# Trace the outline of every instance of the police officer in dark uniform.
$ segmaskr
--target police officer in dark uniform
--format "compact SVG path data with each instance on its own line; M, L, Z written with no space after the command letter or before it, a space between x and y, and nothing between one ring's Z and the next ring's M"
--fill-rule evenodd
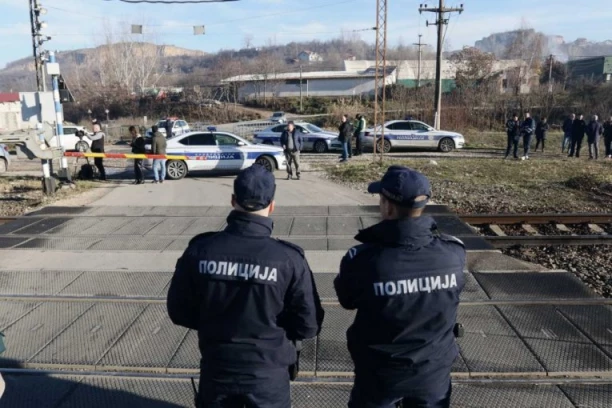
M513 149L513 157L518 160L518 146L520 138L520 123L518 119L518 114L515 113L511 119L506 122L507 140L507 146L504 159L507 159L510 153L511 149Z
M350 249L341 262L340 272L333 283L340 303L345 309L357 310L355 321L347 332L348 347L355 365L355 378L349 404L349 408L391 408L401 401L404 408L421 407L449 407L451 391L450 372L453 363L458 354L454 333L460 293L465 283L463 272L466 256L463 243L455 237L437 233L434 219L421 215L430 195L430 184L425 176L411 169L399 166L391 166L380 182L371 183L367 191L380 194L380 210L383 221L358 233L355 239L363 243Z
M275 180L273 175L260 165L254 165L240 173L234 181L233 210L227 218L227 227L222 232L207 232L192 239L182 257L178 260L167 298L168 313L173 323L198 331L201 362L199 393L197 400L197 407L247 407L290 408L290 373L296 361L295 341L314 337L319 333L323 317L323 310L316 290L312 273L301 248L290 243L272 238L273 222L268 216L274 211Z

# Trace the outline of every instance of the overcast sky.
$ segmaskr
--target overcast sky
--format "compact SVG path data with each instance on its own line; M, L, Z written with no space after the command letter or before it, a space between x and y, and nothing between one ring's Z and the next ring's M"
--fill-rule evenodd
M128 30L131 24L143 24L145 32L144 39L159 43L211 52L221 49L238 49L243 47L247 36L251 37L253 46L262 46L272 42L279 44L303 40L324 40L340 36L341 31L354 31L365 41L374 43L374 32L366 30L375 26L376 0L241 0L222 3L194 4L130 4L114 0L39 0L49 12L42 19L49 24L45 32L53 37L46 49L63 50L95 46L105 42L105 32L122 28ZM563 35L568 42L583 37L596 41L612 39L612 9L609 5L610 0L591 0L587 7L579 8L573 0L465 0L465 12L461 15L452 14L446 38L454 50L470 44L492 33L515 29L528 25L547 34ZM0 67L9 62L32 54L29 23L28 0L0 0ZM402 40L405 44L416 42L420 32L425 43L435 44L435 27L426 27L425 22L434 18L429 12L419 16L418 7L422 1L404 0L390 0L388 14L388 36L391 46ZM203 25L207 28L204 36L193 36L193 25ZM447 0L448 7L461 4ZM135 39L144 37L131 36Z

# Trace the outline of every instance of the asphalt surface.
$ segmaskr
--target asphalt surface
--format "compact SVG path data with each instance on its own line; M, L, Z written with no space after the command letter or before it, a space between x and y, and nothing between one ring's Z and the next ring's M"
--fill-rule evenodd
M234 177L193 177L160 185L130 185L131 174L118 170L109 183L114 186L107 195L85 207L50 207L0 226L0 330L6 334L7 349L0 362L8 386L0 407L78 407L89 405L104 407L160 407L191 406L193 398L189 377L198 375L197 334L171 324L165 310L165 295L176 261L194 234L224 228ZM458 317L467 334L458 340L461 354L453 366L453 407L609 407L609 393L612 389L612 308L569 273L545 271L542 267L515 260L489 248L442 205L427 208L443 231L462 237L468 247L467 286L463 293ZM311 173L299 181L278 180L275 235L303 245L327 312L323 330L317 340L308 340L302 353L301 378L292 387L293 407L346 407L352 379L352 363L346 349L345 333L354 315L338 306L332 284L340 261L357 230L377 222L376 197L319 180Z

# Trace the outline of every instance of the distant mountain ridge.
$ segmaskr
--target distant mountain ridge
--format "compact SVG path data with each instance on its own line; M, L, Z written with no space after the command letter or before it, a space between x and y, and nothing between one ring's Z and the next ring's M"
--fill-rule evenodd
M612 55L612 40L608 40L600 42L593 42L581 37L571 42L566 42L563 36L555 35L547 35L541 32L537 32L533 29L526 30L516 30L492 34L476 42L474 46L482 51L492 53L499 58L504 58L509 45L511 45L519 34L523 34L529 39L534 39L539 36L543 41L543 48L544 54L553 54L558 59L564 61L575 58L604 55Z

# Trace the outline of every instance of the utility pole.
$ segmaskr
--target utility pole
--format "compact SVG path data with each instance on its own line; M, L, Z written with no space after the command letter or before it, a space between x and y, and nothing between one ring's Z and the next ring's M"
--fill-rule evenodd
M301 63L300 65L300 113L303 113L303 106L302 89L302 77L303 69Z
M376 30L376 64L375 81L374 112L374 126L375 140L373 144L373 158L376 159L377 147L380 151L380 160L382 163L385 143L385 111L386 89L386 76L387 72L386 61L387 39L387 0L377 0L376 8L376 27L373 28ZM379 140L381 145L377 146Z
M553 91L552 75L553 63L553 59L554 57L552 53L549 58L549 71L548 82L549 84L548 91L551 95Z
M424 44L421 42L422 34L419 34L419 41L418 43L414 43L412 44L418 47L418 62L417 83L417 88L420 88L421 82L421 74L422 54L422 47L427 45L429 44Z
M445 13L457 12L462 13L464 10L462 3L459 8L449 8L445 7L444 0L439 0L439 6L436 8L429 8L427 4L421 4L419 10L420 13L424 12L431 12L436 14L436 21L432 23L427 22L426 25L437 25L437 47L436 70L435 98L434 105L435 118L434 127L439 130L441 122L441 101L442 89L441 76L442 54L444 35L444 26L447 25L449 20L445 17Z

